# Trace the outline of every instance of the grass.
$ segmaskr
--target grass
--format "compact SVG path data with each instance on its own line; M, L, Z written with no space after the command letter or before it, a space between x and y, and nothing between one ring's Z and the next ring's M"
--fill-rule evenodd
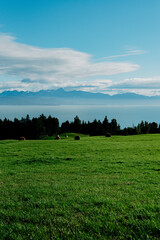
M0 141L0 239L14 239L18 240L25 239L95 239L160 239L160 135L118 136L112 136L111 138L101 137L91 137L81 135L81 141L74 141L74 135L70 134L68 139L63 138L59 141L53 140L21 141L12 140Z

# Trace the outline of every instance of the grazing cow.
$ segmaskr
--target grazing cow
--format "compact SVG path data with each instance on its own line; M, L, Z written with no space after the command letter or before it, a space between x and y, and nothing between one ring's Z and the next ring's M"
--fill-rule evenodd
M106 133L106 137L111 137L111 133Z
M26 140L26 138L22 136L19 138L19 140L24 141Z
M75 139L76 140L80 140L80 136L75 136L74 140Z
M61 139L59 135L57 135L55 139L56 140L60 140Z

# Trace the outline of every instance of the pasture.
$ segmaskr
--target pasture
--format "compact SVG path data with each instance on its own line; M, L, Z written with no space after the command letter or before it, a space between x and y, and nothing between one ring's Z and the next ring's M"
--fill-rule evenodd
M80 141L74 141L74 135L70 134L68 140L61 136L62 140L48 140L24 141L10 140L0 141L0 239L13 239L17 240L26 239L43 239L47 240L52 239L144 239L160 239L160 135L118 136L112 136L111 138L82 136Z

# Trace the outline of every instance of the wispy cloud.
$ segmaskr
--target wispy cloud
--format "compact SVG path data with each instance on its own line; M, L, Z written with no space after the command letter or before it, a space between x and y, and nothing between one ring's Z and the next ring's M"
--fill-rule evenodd
M128 50L128 51L122 54L116 55L114 55L106 57L101 58L101 60L104 60L116 58L126 57L130 56L137 55L145 54L147 52L143 50Z
M76 51L72 49L65 48L51 49L47 49L35 47L17 42L15 38L9 35L0 34L0 75L15 76L23 81L16 81L6 82L0 83L0 87L7 88L7 86L11 88L15 86L19 89L25 89L25 88L37 90L40 88L49 88L57 86L58 87L65 85L70 86L76 85L77 87L80 85L90 84L90 86L97 83L93 81L90 83L83 81L81 83L80 79L86 79L90 77L107 76L135 71L139 69L139 65L128 62L118 62L100 61L102 62L95 61L91 55L87 53ZM105 85L108 84L105 80ZM99 82L98 84L103 84Z

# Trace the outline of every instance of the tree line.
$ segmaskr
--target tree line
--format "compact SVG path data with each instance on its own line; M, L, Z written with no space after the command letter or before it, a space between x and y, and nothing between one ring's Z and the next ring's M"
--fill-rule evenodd
M113 135L132 135L139 134L156 133L160 133L160 125L154 122L150 123L142 121L141 123L136 126L121 129L119 124L118 124L116 119L108 120L106 115L103 121L97 120L85 122L80 120L77 115L72 122L67 121L63 122L60 127L58 118L50 116L47 117L43 114L38 117L35 117L31 119L28 114L25 118L17 119L16 117L13 121L8 119L0 120L0 140L7 139L19 139L22 135L27 139L40 139L46 136L53 136L57 134L73 132L76 133L88 134L91 136L106 135L107 132Z

